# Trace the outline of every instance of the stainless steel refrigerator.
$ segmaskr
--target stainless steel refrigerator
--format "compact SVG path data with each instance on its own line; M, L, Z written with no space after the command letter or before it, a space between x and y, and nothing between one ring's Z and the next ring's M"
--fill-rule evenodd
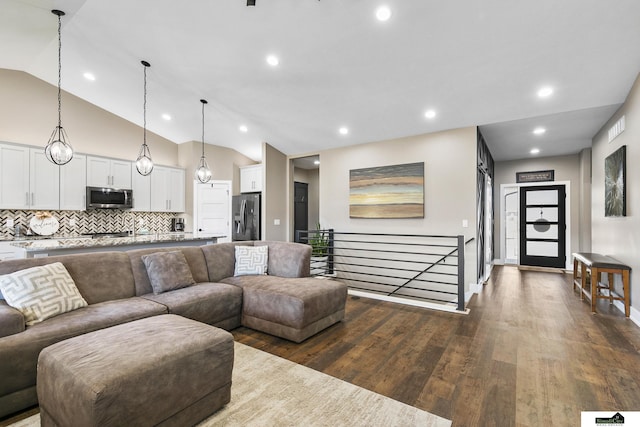
M232 212L233 222L232 241L257 240L261 239L260 227L261 221L260 217L261 209L261 194L243 194L238 196L233 196L232 201Z

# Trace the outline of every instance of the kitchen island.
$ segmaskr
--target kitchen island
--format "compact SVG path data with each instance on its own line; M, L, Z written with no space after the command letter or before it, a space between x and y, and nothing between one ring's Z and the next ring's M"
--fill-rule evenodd
M89 238L85 237L56 239L44 239L11 243L11 245L23 250L26 258L42 257L102 251L122 251L155 247L160 248L186 246L198 246L217 243L217 239L227 237L223 235L203 237L194 237L192 233L160 233L156 234L144 234L122 237L109 237Z

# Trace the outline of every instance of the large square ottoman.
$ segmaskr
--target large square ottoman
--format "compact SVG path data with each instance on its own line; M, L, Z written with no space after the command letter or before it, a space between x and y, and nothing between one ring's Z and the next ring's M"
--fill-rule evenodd
M221 281L243 287L243 301L242 324L247 327L290 340L299 343L328 327L344 319L347 294L347 286L340 281L328 279L307 278L287 278L265 275L249 275L226 278Z
M122 324L69 339L47 347L40 353L37 370L37 389L42 426L184 426L193 425L206 418L229 402L234 353L232 335L226 331L176 315L160 315Z

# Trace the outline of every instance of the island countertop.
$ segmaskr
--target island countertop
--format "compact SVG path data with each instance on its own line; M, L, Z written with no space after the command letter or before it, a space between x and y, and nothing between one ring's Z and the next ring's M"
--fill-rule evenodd
M194 237L192 233L159 233L120 237L106 237L92 238L84 237L56 239L31 240L11 243L11 245L25 250L28 257L69 254L74 253L113 250L126 250L155 247L203 245L217 243L217 239L227 237L223 235L201 237Z

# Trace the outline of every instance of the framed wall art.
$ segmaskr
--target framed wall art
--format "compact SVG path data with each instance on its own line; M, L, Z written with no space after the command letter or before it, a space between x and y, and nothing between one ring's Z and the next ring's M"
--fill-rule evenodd
M621 147L610 155L605 160L605 217L613 217L626 216L626 145Z
M349 214L350 218L424 218L424 162L350 170Z

